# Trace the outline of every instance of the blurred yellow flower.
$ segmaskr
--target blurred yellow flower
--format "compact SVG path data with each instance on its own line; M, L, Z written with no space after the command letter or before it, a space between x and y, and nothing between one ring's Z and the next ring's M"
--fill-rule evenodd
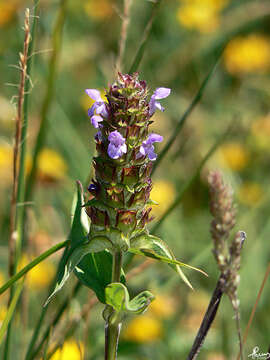
M207 360L226 360L226 357L221 353L213 352L209 354L208 353Z
M195 292L190 292L188 295L187 301L189 314L183 317L182 321L181 322L181 326L185 328L187 330L192 332L197 331L201 323L204 314L208 306L210 298L208 294L204 291L200 290Z
M247 165L249 160L249 154L247 150L244 146L239 143L235 142L225 144L219 148L219 158L221 163L225 166L229 168L233 171L240 171L244 169Z
M61 156L60 154L53 150L48 148L44 148L40 153L38 157L38 176L40 180L49 181L57 180L61 180L66 176L67 170L67 165L65 161Z
M81 105L84 110L86 111L93 105L95 101L90 98L85 92L81 97L80 102ZM106 93L105 90L97 89L100 91L101 97L105 102L107 100L105 96Z
M270 140L269 142L270 134L270 114L266 116L257 120L252 124L251 128L251 132L254 137L254 141L257 146L262 150L270 150Z
M5 318L7 313L7 307L5 306L0 306L0 327Z
M7 24L13 17L16 11L17 7L18 6L17 1L12 0L6 1L8 0L0 0L0 27L1 27Z
M156 317L161 318L167 318L173 315L175 311L175 302L171 297L163 295L159 295L155 297L155 299L151 303L148 311Z
M72 340L70 340L65 342L62 348L57 350L51 358L51 360L83 360L84 356L84 347L82 343L78 343Z
M182 4L179 8L177 14L177 18L180 24L185 27L189 29L195 29L203 33L207 33L212 31L218 27L219 23L219 14L227 4L228 0L182 0Z
M254 206L258 205L263 198L263 194L264 194L263 190L260 184L253 182L244 182L239 189L238 194L238 200L245 205L250 206Z
M110 0L98 0L100 1L92 0L85 0L84 3L84 7L85 11L88 16L98 20L102 20L110 18L113 14L114 13L113 2Z
M3 273L1 271L0 273L0 288L5 282L5 277Z
M134 318L127 326L123 333L123 337L127 340L129 340L140 343L145 343L152 342L161 338L163 333L162 323L158 320L148 315L141 315Z
M164 180L159 180L155 182L154 182L152 191L151 192L151 199L157 202L159 204L157 205L153 205L153 215L158 216L164 213L164 212L172 203L175 198L176 194L176 192L174 186L171 182Z
M12 173L13 155L13 151L12 147L5 144L4 145L0 145L0 166L1 176L0 183L6 183L10 181L12 177Z
M32 269L27 273L27 279L26 277L28 287L32 290L37 290L37 291L41 290L45 288L50 284L53 279L55 275L56 270L54 264L48 260L45 260L40 263ZM18 270L22 269L25 266L30 262L29 258L25 255L23 255L18 266Z
M270 61L270 43L269 38L257 34L253 34L246 37L238 37L230 41L225 50L224 57L225 66L228 71L233 74L241 74L253 72L264 72L269 69Z

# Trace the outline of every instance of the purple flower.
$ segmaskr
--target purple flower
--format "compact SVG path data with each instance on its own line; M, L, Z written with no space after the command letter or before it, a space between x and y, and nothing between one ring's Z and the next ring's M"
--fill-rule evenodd
M161 142L163 141L163 137L160 135L153 133L148 136L147 140L143 141L143 142L139 150L139 155L138 153L137 158L139 158L147 155L151 161L152 161L156 160L157 156L157 155L154 150L155 150L154 147L153 143L157 142Z
M108 153L109 157L113 159L117 159L127 152L127 147L125 143L125 139L119 132L115 130L116 131L111 132L108 137L109 142L108 149Z
M94 127L97 128L101 127L103 125L98 125L100 124L98 123L103 121L103 118L99 115L93 115L91 118L91 122Z
M149 104L149 109L150 115L153 115L156 109L158 109L162 111L164 111L164 109L158 101L155 100L157 100L165 98L169 96L171 91L171 89L162 87L158 88L157 88L154 93L151 97Z
M98 142L102 142L102 135L101 131L98 131L95 136L95 140Z
M106 107L106 103L102 100L101 95L99 91L95 89L86 89L85 91L90 98L96 102L92 105L92 106L88 111L88 115L91 119L91 121L92 125L96 128L100 127L99 122L103 121L102 117L100 116L107 117L108 115L107 109ZM95 114L95 111L97 115L93 115Z

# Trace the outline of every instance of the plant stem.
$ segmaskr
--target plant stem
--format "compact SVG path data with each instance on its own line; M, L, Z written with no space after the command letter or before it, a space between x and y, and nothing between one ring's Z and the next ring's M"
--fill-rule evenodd
M48 115L52 102L54 94L56 77L57 69L61 48L63 30L66 17L66 8L67 0L61 0L57 17L53 32L52 41L52 45L53 49L50 61L49 68L49 73L47 83L47 88L45 97L42 105L41 114L41 120L39 129L34 149L33 158L33 162L26 186L26 191L25 198L27 202L30 198L31 199L37 174L38 166L38 158L39 154L43 147L45 143L47 131L48 123Z
M105 360L117 360L117 353L118 343L121 327L121 322L119 318L112 315L116 314L112 310L112 314L109 317L106 323L105 328ZM121 269L122 265L122 252L120 251L115 253L113 257L112 282L120 282Z
M221 285L223 280L223 276L221 275L218 281L215 289L212 295L209 305L207 309L200 327L189 354L188 355L187 360L195 360L198 355L205 339L212 324L214 320L223 294L222 287Z

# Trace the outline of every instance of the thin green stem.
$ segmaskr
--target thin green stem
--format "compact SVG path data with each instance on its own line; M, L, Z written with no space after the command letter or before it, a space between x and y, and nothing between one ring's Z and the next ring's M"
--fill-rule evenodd
M137 71L143 57L147 42L148 42L151 33L153 22L158 11L161 1L162 0L156 0L156 1L153 5L150 17L145 28L142 39L132 64L129 70L129 74L130 74Z
M121 327L121 320L117 317L114 316L115 314L113 310L107 321L105 325L105 360L117 360L117 354L118 344ZM113 257L112 282L120 282L120 278L122 265L122 254L120 251L115 253Z
M65 241L57 244L52 247L46 251L36 258L8 280L0 289L0 295L3 293L17 281L33 268L48 257L54 253L65 247L69 244L69 239Z
M57 68L61 48L63 28L65 23L66 13L66 0L61 0L58 14L56 22L53 33L52 43L53 47L52 55L50 60L46 94L42 107L41 112L41 121L38 133L34 150L33 158L33 162L30 174L27 182L26 191L26 200L29 200L31 198L37 173L37 162L39 154L41 150L45 143L48 124L48 115L54 94L55 85Z
M190 187L194 182L196 180L205 164L214 153L220 145L224 142L227 137L231 132L232 127L232 123L224 133L220 136L216 142L209 150L203 159L192 177L183 185L182 189L171 206L169 207L163 216L156 224L153 228L151 232L156 233L158 229L165 220L171 213L180 203L182 199L184 194Z
M33 360L41 350L44 345L48 339L51 331L59 321L62 316L69 305L71 299L75 298L78 292L81 288L83 284L78 281L74 287L71 293L72 294L66 297L66 298L56 313L54 317L50 323L48 325L40 341L34 350L34 348L37 338L35 337L32 339L26 355L25 360ZM49 308L47 306L42 313L38 325L41 325L42 322L46 312L45 309Z
M17 230L18 242L21 244L24 230L24 225L23 221L24 217L25 207L24 200L25 202L25 167L26 161L27 141L28 119L29 100L29 96L31 91L31 74L33 58L33 52L35 40L37 22L38 18L38 10L39 0L35 0L34 4L33 21L30 32L31 36L31 40L29 46L28 53L30 54L27 59L27 77L25 81L24 101L23 108L23 120L21 136L21 147L20 160L18 180L18 192L17 201L20 206L17 207L17 221L16 226Z
M174 142L181 131L187 119L193 110L202 98L205 89L214 72L223 53L223 52L224 47L220 52L216 59L216 60L213 65L209 72L203 81L194 98L182 116L179 120L170 138L167 142L165 146L159 155L155 163L152 171L152 175L161 162L162 160L169 150Z
M22 280L16 288L15 292L14 290L14 295L11 302L4 320L0 329L0 344L1 344L6 331L14 313L15 309L21 293L23 286L24 281Z

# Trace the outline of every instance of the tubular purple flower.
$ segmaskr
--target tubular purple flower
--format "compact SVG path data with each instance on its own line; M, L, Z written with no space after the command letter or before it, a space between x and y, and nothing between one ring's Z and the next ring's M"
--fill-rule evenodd
M148 156L151 161L155 161L157 157L157 155L154 150L155 150L154 147L153 143L157 142L161 142L163 141L163 137L162 136L158 134L153 133L148 136L147 140L143 141L143 142L139 150L139 154L138 154L137 158L144 156Z
M151 97L149 104L149 112L151 116L153 115L156 109L163 111L165 110L157 100L165 98L169 96L171 91L171 89L162 87L158 88L157 88L154 93Z
M95 140L98 142L101 142L102 140L102 135L101 131L98 131L95 136Z
M103 125L98 124L103 121L103 118L99 115L93 115L91 118L91 122L94 127L97 128L101 127Z
M127 152L127 147L125 143L125 138L116 130L112 132L111 132L108 137L109 143L107 152L108 152L109 157L113 159L117 159Z
M96 102L92 105L92 106L88 111L88 116L90 116L92 118L96 110L96 114L101 115L104 117L107 117L108 115L107 109L106 107L106 103L102 100L101 95L99 90L93 89L86 89L85 91L90 98Z

